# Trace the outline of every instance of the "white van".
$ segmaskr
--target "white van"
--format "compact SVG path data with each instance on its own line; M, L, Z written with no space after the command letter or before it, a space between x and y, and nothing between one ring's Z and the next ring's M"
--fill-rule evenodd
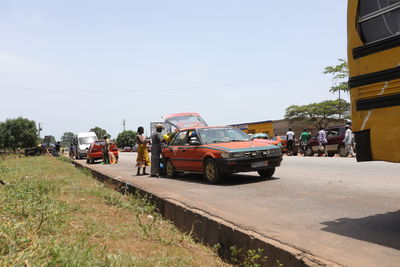
M76 159L80 159L87 156L87 149L89 148L90 144L97 140L99 140L94 132L83 132L77 134L77 139L76 137L77 144L76 155Z

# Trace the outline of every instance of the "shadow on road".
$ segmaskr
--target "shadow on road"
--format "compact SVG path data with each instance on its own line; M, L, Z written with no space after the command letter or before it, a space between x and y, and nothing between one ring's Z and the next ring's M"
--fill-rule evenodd
M232 174L230 175L225 175L222 180L219 184L212 186L232 186L239 185L256 183L268 181L278 180L280 178L271 177L273 178L266 179L259 176L250 175L242 174ZM177 177L172 179L188 182L196 183L207 184L207 183L204 179L202 174L184 173L180 173Z
M341 218L334 221L320 223L327 226L321 230L352 238L377 244L395 249L400 250L400 211L390 212L383 214L379 214L362 218L353 219L349 218Z

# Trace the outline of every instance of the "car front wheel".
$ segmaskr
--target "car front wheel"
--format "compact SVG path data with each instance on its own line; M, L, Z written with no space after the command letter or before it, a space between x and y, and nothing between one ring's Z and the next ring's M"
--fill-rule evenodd
M342 146L339 146L338 150L338 154L342 157L347 157L349 153L346 151L345 146L341 145Z
M221 179L221 175L218 169L217 165L213 159L207 159L204 164L204 176L207 182L211 184L217 184Z
M166 170L167 177L172 178L176 177L176 170L172 163L173 162L169 159L168 159L165 166Z
M275 171L275 168L268 168L270 169L260 170L259 169L258 173L261 177L266 178L270 178L274 175Z

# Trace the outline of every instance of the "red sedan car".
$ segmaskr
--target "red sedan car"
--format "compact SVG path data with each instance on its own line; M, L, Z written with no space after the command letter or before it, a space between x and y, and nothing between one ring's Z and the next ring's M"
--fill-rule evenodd
M130 147L124 147L122 151L123 152L132 152L132 148Z
M98 140L94 142L90 144L90 145L87 152L87 163L91 163L90 164L94 163L95 160L103 159L103 148L106 142L105 140ZM118 161L119 155L118 151L117 146L114 142L111 142L110 153L111 151L114 155L117 161Z
M253 171L257 171L259 175L265 178L272 177L276 167L280 166L282 159L281 149L277 146L263 141L251 140L248 135L236 128L227 126L221 127L197 127L182 129L175 135L168 145L163 148L162 153L165 164L165 170L168 177L174 177L177 172L186 172L203 173L207 182L214 184L219 182L224 174Z

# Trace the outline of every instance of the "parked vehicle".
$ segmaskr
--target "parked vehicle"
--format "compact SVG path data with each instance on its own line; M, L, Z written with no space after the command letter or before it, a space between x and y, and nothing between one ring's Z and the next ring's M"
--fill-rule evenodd
M281 146L281 150L283 154L288 153L287 146L287 136L274 136L272 140L274 141L278 141L279 142ZM299 151L299 147L300 145L298 140L295 140L294 144L293 145L293 149L292 154L293 156L297 156Z
M222 127L192 127L180 130L174 137L169 144L163 148L162 152L164 163L166 173L168 177L175 177L178 172L186 172L203 173L206 180L212 184L218 183L222 178L224 174L253 171L257 171L260 176L267 178L272 177L276 167L280 166L282 159L281 149L277 146L258 140L251 140L248 135L236 128L228 126Z
M125 152L132 152L132 148L130 147L124 147L122 151Z
M91 143L92 143L98 139L95 133L93 132L81 132L83 133L78 133L76 139L76 147L75 154L76 152L75 158L77 159L81 159L87 155L87 151Z
M106 142L105 140L95 140L89 147L87 153L86 161L91 164L95 162L95 160L103 159L103 147L105 146ZM110 152L112 152L114 155L117 161L118 161L119 155L118 151L117 146L114 142L111 141Z
M346 126L337 126L335 127L331 127L326 129L327 135L327 140L328 142L326 147L328 154L329 157L333 157L336 153L340 155L342 157L346 157L348 156L348 152L346 152L345 145L343 141L345 136L346 128ZM318 145L319 145L317 136L315 136L309 140L309 145L305 153L306 156L312 156L316 153L318 153Z

